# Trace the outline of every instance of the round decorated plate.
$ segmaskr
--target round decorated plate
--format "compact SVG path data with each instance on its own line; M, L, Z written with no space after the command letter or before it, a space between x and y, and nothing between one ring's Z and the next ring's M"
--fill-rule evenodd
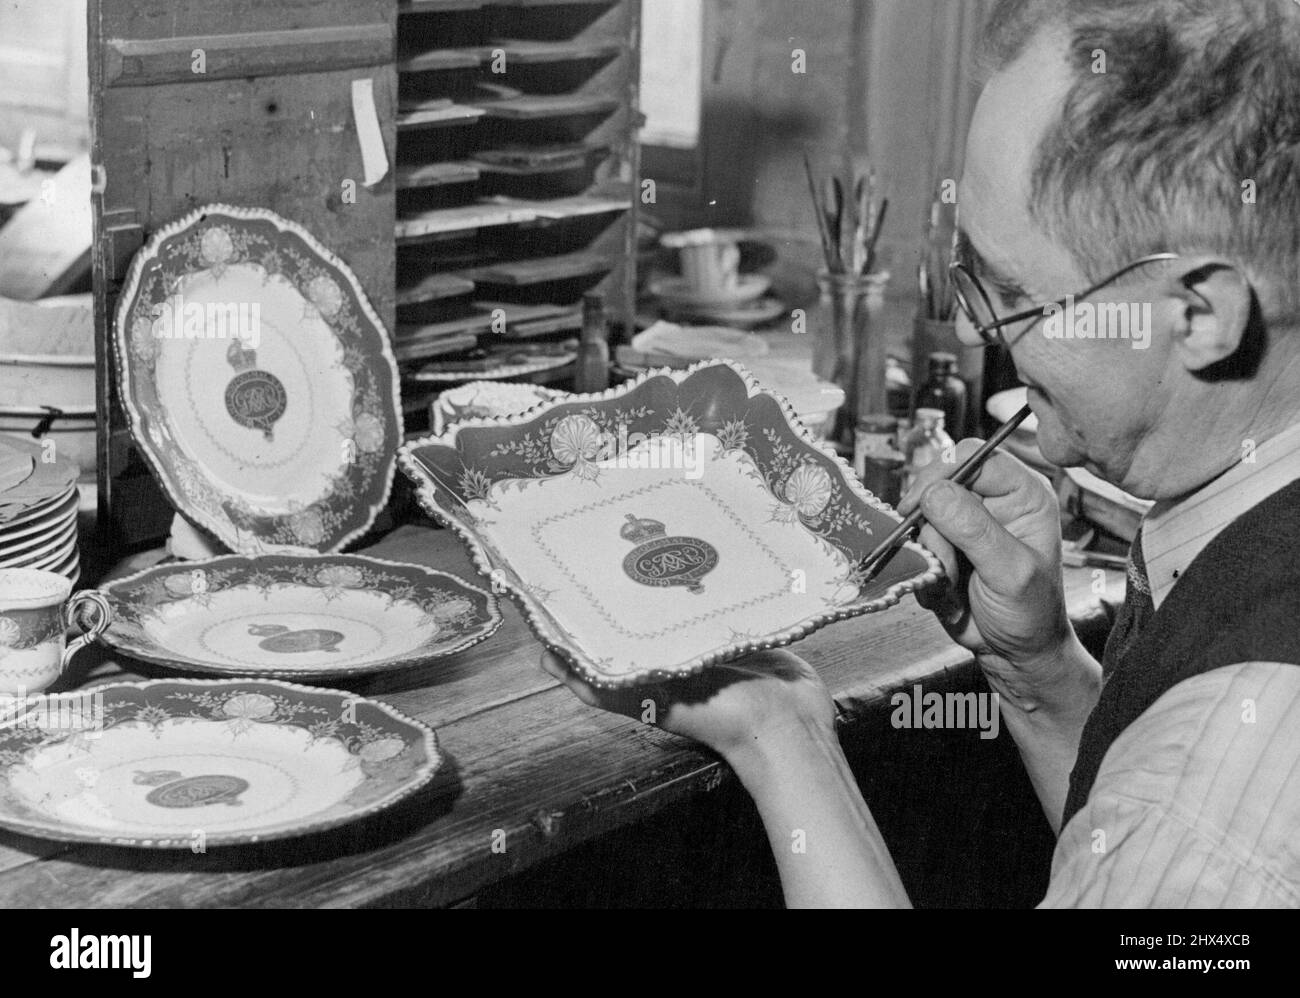
M102 587L115 617L103 640L128 655L168 667L207 673L313 679L356 675L414 666L464 650L491 635L502 621L495 597L450 574L419 566L352 555L301 556L267 555L255 557L229 556L153 567Z
M169 679L111 685L49 697L17 707L7 706L0 720L0 827L41 838L141 847L191 849L258 842L320 831L371 815L414 793L432 778L441 761L433 730L381 703L341 691L310 688L274 681Z
M117 313L115 336L121 392L136 440L178 510L233 549L247 553L292 549L336 550L365 532L387 499L401 430L397 369L386 332L351 271L301 227L268 211L211 205L159 230L133 261Z

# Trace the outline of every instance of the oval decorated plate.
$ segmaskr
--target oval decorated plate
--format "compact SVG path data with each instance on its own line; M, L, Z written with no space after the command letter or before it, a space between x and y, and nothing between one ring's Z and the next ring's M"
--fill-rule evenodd
M335 551L365 532L387 499L402 431L397 370L386 332L351 271L301 227L266 210L210 205L158 231L133 261L116 316L115 340L121 393L134 436L177 509L234 550L249 553L279 550Z
M315 689L273 681L168 679L107 685L5 706L0 716L0 827L42 838L138 847L192 849L259 842L317 832L374 814L409 796L430 781L442 762L433 730L382 703L337 690Z
M503 622L495 597L446 572L356 555L235 555L153 567L103 586L114 620L101 639L127 655L174 669L226 675L271 676L309 680L357 675L415 666L462 651L490 636Z

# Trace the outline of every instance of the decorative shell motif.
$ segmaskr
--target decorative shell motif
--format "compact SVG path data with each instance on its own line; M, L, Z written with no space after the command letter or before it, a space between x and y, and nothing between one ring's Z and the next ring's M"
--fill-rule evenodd
M130 348L132 353L143 363L147 365L152 364L156 359L159 345L158 338L154 335L152 322L142 318L136 320L132 327Z
M434 607L429 612L429 616L433 618L436 623L443 624L456 619L474 611L474 604L469 600L462 597L456 597Z
M269 697L262 694L249 693L235 695L227 699L222 707L223 712L230 718L245 720L255 720L265 718L274 714L276 709L275 702Z
M209 265L218 266L230 260L234 254L234 247L232 239L226 229L220 226L213 226L204 232L200 241L200 255L203 262Z
M323 542L325 538L324 524L319 513L313 509L306 509L291 516L289 520L289 526L294 535L306 546L314 546Z
M10 647L16 644L19 640L21 636L21 629L17 622L10 618L6 617L0 617L0 647Z
M804 463L794 470L785 481L782 490L785 502L802 517L813 518L819 515L829 504L833 491L831 479L824 467L816 464Z
M382 448L384 441L384 425L378 416L368 412L363 412L354 420L353 438L359 450L368 453L374 453Z
M340 565L334 565L322 568L316 572L315 578L322 586L330 588L360 588L364 582L363 576L360 570L354 566Z
M595 459L606 445L605 435L594 421L587 416L577 415L569 415L560 420L551 433L550 448L557 462L566 467Z
M311 280L306 291L308 298L326 320L331 319L341 310L344 300L343 293L336 282L329 276L322 274Z
M203 591L204 585L197 580L203 577L198 574L194 576L187 574L168 575L163 582L164 588L172 595L176 597L186 597Z
M375 763L389 760L400 754L405 748L405 744L401 739L392 737L378 739L362 746L357 754L365 762Z

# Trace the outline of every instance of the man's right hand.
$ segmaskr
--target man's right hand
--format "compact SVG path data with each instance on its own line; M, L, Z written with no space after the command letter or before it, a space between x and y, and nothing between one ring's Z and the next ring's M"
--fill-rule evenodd
M1080 649L1065 609L1062 578L1060 521L1056 497L1046 480L1010 455L997 450L966 489L942 480L956 465L936 461L925 468L898 507L904 515L920 504L927 522L918 539L938 557L947 571L948 583L918 593L918 601L934 612L955 641L976 653L992 685L1004 696L1026 705L1052 693ZM967 439L955 448L958 464L979 447L982 441Z

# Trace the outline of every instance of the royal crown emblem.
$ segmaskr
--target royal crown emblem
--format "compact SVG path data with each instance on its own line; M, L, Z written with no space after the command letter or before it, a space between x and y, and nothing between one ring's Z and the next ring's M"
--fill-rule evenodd
M244 348L240 340L235 339L227 350L227 360L237 373L225 390L225 404L232 419L241 426L261 431L268 441L273 440L273 425L282 417L287 407L287 394L282 383L275 375L256 367L256 350Z
M700 580L718 565L718 552L712 545L701 539L685 536L666 536L666 525L659 521L626 514L626 522L620 530L620 536L638 546L623 560L623 569L630 578L643 585L655 587L685 586L690 593L697 594L704 592Z

